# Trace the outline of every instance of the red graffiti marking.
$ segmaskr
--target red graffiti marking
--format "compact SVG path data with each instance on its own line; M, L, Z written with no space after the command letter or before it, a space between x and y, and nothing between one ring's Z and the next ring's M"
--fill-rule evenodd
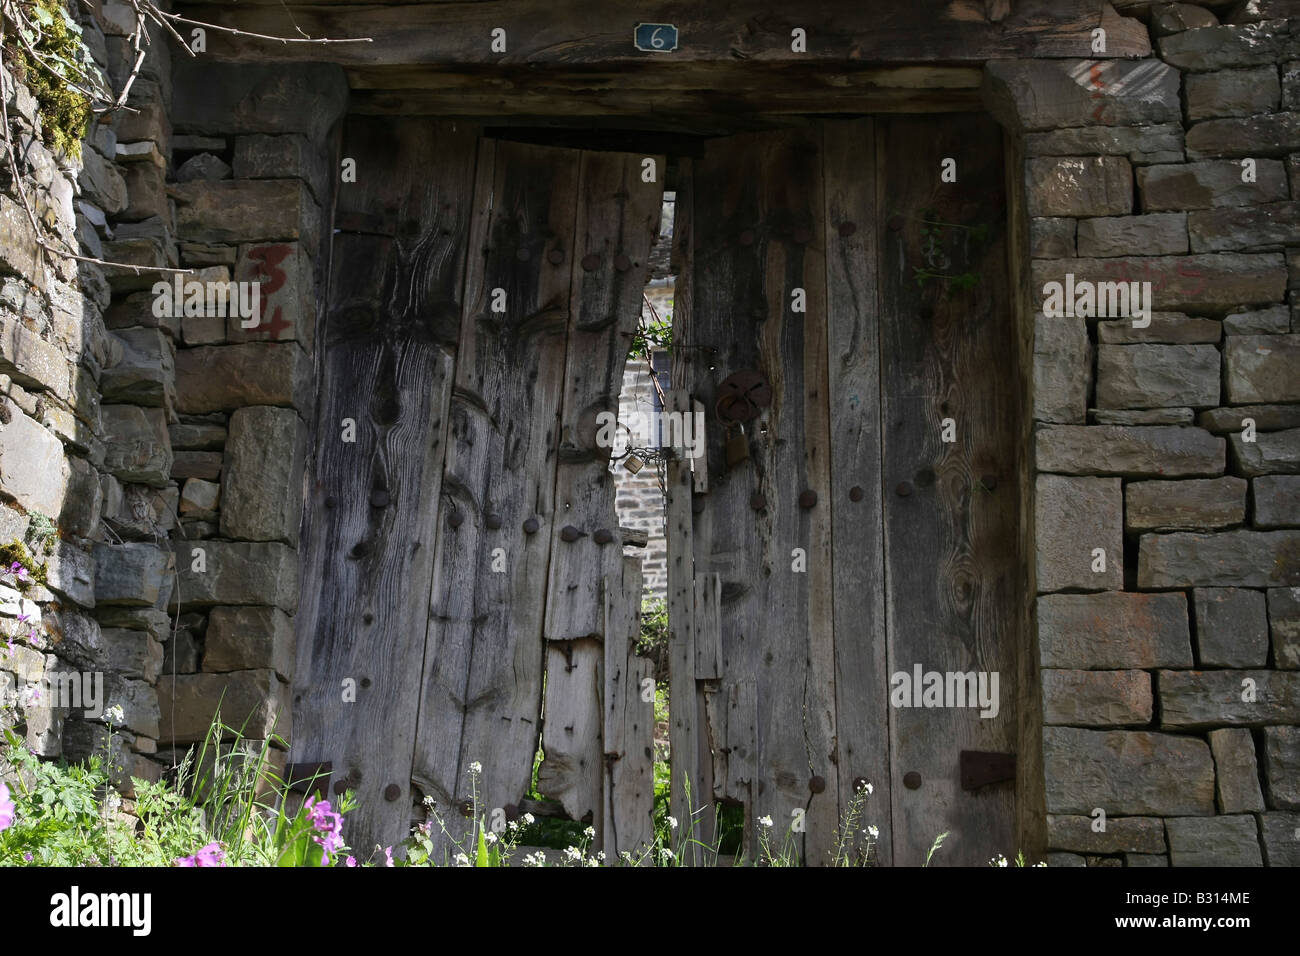
M1090 67L1089 79L1094 89L1091 95L1093 99L1102 99L1105 85L1102 79L1102 65L1094 62ZM1092 115L1095 122L1100 123L1106 122L1105 114L1111 103L1104 101L1098 104Z
M1148 260L1110 260L1103 267L1103 278L1114 281L1133 282L1150 282L1153 295L1168 288L1176 281L1167 269L1160 269L1155 262ZM1195 280L1186 284L1180 283L1181 294L1195 297L1204 293L1207 287L1207 280L1204 274L1187 263L1179 261L1174 271L1177 278Z
M287 243L255 247L249 251L249 258L261 264L259 270L264 280L260 286L260 314L264 317L257 327L247 330L249 335L266 335L273 339L278 339L281 332L292 328L292 323L282 320L282 306L277 304L272 310L269 300L272 295L283 288L288 278L286 274L279 266L294 250Z

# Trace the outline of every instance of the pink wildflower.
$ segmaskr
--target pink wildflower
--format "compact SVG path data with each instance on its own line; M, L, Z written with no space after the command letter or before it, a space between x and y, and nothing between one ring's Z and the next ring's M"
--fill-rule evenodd
M16 814L15 805L10 798L10 793L7 786L2 782L0 782L0 832L12 826Z

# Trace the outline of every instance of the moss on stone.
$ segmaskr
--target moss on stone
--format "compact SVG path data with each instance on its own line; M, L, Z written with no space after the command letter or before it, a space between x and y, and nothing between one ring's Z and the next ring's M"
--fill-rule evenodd
M0 546L0 569L7 571L12 564L17 562L27 569L30 580L44 587L47 583L47 570L44 562L37 562L30 553L24 543L15 539L8 543Z
M85 71L91 62L77 26L57 0L35 0L30 4L23 4L24 13L40 26L40 33L31 46L48 60L43 62L30 54L11 34L14 25L6 23L5 61L17 80L25 84L38 102L45 145L68 156L79 158L82 140L87 131L92 114L90 100L70 84L85 85L78 82L78 71Z

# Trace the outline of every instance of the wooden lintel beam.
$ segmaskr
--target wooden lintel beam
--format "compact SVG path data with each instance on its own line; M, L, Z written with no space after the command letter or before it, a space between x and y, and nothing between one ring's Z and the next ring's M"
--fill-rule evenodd
M714 5L693 0L669 0L653 6L653 19L673 24L679 29L680 45L670 53L640 52L632 45L634 26L651 15L642 0L497 0L491 3L305 4L180 4L179 12L192 19L279 37L371 38L372 42L323 45L277 42L209 31L207 57L228 60L329 61L351 67L368 65L605 66L627 70L671 71L686 63L733 60L760 63L842 64L940 62L972 62L1011 57L1092 57L1092 30L1100 25L1107 30L1107 57L1148 56L1151 51L1147 30L1139 21L1119 16L1106 0L1017 0L1001 20L992 20L983 0L911 0L886 4L847 0L824 0L815 4L775 6L768 0L742 0ZM792 31L805 30L806 51L792 50ZM493 48L493 29L505 30L505 52Z

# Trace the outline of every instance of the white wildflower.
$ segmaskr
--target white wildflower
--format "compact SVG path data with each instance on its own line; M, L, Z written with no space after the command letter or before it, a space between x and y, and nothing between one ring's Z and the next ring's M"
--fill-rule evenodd
M659 851L662 860L666 862L674 860L675 856L672 850L666 847L662 847Z
M527 825L532 825L535 821L535 817L530 813L525 813L522 818L526 826Z
M465 853L461 852L456 854L453 859L453 861L456 866L467 867L471 864L468 857Z
M468 772L471 774L480 774L482 771L482 764L477 761L473 761L469 766Z
M541 867L545 865L545 855L541 851L527 855L523 858L523 862L526 866Z
M596 857L597 860L603 862L605 859L605 853L603 850L597 852Z
M512 820L507 823L507 827L510 832L513 832L519 829L520 823L516 820Z
M124 713L123 708L119 705L113 705L103 713L108 722L112 724L121 724L124 719Z
M596 867L600 865L599 861L594 857L585 858L582 865L588 867Z
M498 837L496 833L490 830L487 830L484 835L486 845L491 845L497 842Z
M576 847L571 846L564 848L563 853L565 860L569 862L578 862L582 857L582 852Z
M878 838L879 834L878 827L873 825L867 827L867 833L874 839Z
M773 821L770 815L766 815L759 818L757 822L761 826L765 828L769 828L773 826Z
M1049 865L1044 861L1034 864L1035 868L1041 867L1045 868Z
M874 786L869 782L865 784L865 790L868 795L874 794Z
M422 803L427 807L431 809L435 806L435 799L430 795L424 797Z
M594 827L588 826L584 829L583 834L586 838L590 839L594 838L595 834Z
M672 830L676 830L678 826L678 822L676 818L670 815L667 819L669 825Z

